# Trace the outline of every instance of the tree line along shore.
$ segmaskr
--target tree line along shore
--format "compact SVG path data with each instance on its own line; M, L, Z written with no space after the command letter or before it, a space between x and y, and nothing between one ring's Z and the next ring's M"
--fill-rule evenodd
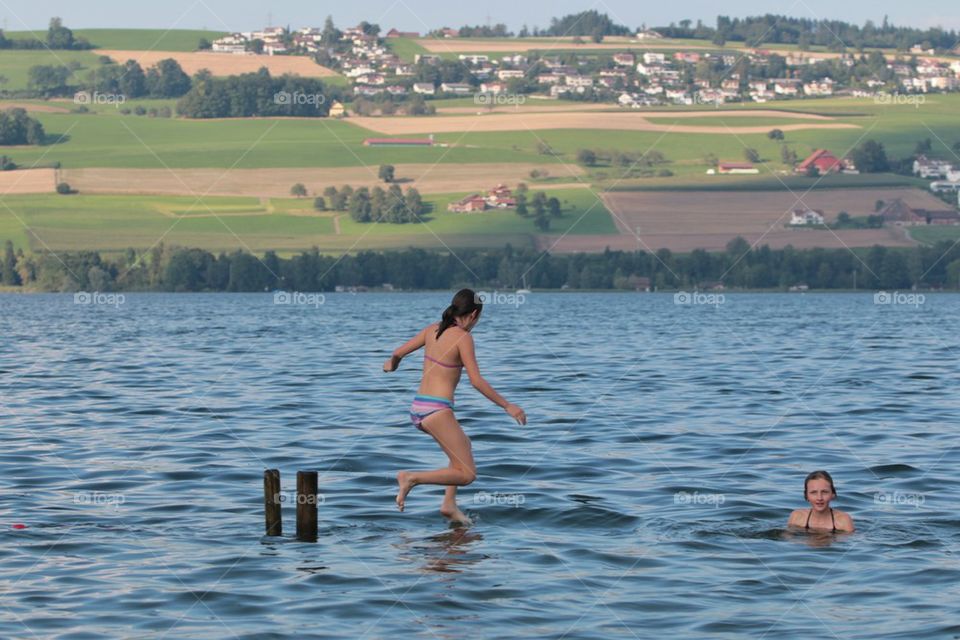
M467 249L447 252L418 249L338 255L324 255L315 249L283 258L271 250L259 257L246 252L219 253L160 244L143 253L132 249L112 257L89 251L25 254L7 241L0 270L0 279L6 290L58 292L81 291L257 292L277 290L328 291L346 288L401 290L448 289L461 286L517 288L523 283L536 289L645 290L701 289L706 290L906 289L953 290L960 288L960 246L949 242L912 248L873 247L862 250L752 247L740 237L730 241L725 251L678 254L665 249L654 252L608 250L602 253L558 255L508 245L496 250Z

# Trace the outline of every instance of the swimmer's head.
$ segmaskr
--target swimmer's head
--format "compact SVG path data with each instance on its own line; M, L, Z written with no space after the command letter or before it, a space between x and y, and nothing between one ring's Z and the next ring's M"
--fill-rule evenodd
M480 297L472 289L464 288L455 294L450 305L444 311L437 332L437 338L449 327L457 325L468 331L476 325L483 307Z
M810 500L810 482L818 480L824 481L828 484L831 494L831 498L835 498L837 495L832 477L826 470L816 470L807 475L804 482L804 499Z

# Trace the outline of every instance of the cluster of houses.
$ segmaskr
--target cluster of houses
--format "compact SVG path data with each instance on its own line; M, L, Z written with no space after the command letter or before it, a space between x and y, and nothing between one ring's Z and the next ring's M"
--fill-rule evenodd
M504 209L516 207L516 200L511 191L508 187L502 184L498 184L485 195L473 194L448 205L448 210L452 212L467 213L482 211L489 209Z
M591 90L606 93L624 107L634 108L667 104L716 104L749 100L760 102L783 98L829 96L839 92L873 96L890 87L880 79L868 79L855 91L839 87L829 76L806 82L796 77L772 78L743 77L731 72L716 85L707 79L689 76L701 61L730 70L745 57L754 65L767 64L773 53L761 48L728 54L704 51L648 52L623 51L612 54L612 64L597 68L594 54L577 57L575 61L548 56L533 60L524 55L459 55L472 75L471 82L415 83L416 63L439 64L439 55L421 54L412 63L400 59L388 46L392 39L420 37L419 33L391 29L383 38L366 33L360 26L342 30L342 41L350 45L330 52L335 65L352 81L354 95L370 97L385 94L399 98L412 93L427 96L443 95L498 94L507 92L512 79L531 79L541 88L536 93L555 98L580 94ZM313 54L321 51L322 30L309 26L287 34L282 27L268 27L259 31L234 33L213 42L213 52L252 55L254 48L265 54ZM914 66L898 60L887 64L897 79L897 90L916 92L960 90L960 60L949 63L930 57L921 57ZM800 75L804 68L836 57L828 54L797 52L784 56L788 75ZM646 43L664 38L654 30L643 29L634 36L638 50ZM434 34L444 38L460 37L456 29L442 29ZM851 53L839 56L840 63L852 67L857 61ZM260 40L262 48L250 44Z
M319 51L322 38L322 31L314 27L305 27L291 33L289 41L285 37L285 29L281 27L267 27L262 30L249 32L237 32L218 39L213 42L211 47L213 52L243 55L255 55L250 45L255 41L262 41L262 53L268 55L294 53L304 53L311 54Z
M957 210L945 208L935 210L911 207L900 197L886 204L877 214L882 219L884 224L892 224L896 226L937 225L960 225L960 214ZM826 217L822 210L802 208L792 211L789 226L814 226L826 224Z
M358 27L343 30L342 39L350 42L350 49L333 53L332 57L340 70L353 83L353 91L356 96L371 97L386 94L395 97L406 97L410 92L410 82L415 74L415 65L400 59L380 37L365 33ZM402 37L416 37L420 34L401 32L393 28L387 35L388 39Z
M952 192L958 194L958 204L960 204L960 168L950 162L941 160L928 158L924 155L919 155L915 160L913 166L913 173L922 178L934 180L930 183L930 189L935 192L942 193L948 193Z

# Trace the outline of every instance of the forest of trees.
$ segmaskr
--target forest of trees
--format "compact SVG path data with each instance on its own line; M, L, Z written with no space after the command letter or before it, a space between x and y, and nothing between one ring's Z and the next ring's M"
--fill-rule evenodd
M799 18L767 14L767 15L742 18L718 16L715 27L708 27L700 20L694 25L690 19L655 29L666 37L705 39L721 45L728 41L744 42L751 46L758 46L763 43L786 44L796 44L802 49L815 45L823 46L833 50L853 49L858 50L864 47L879 47L906 50L916 44L945 51L952 49L960 43L960 34L952 30L948 31L935 27L924 30L910 27L895 27L885 17L880 27L868 20L862 27L842 21Z
M77 38L69 28L65 27L58 16L51 19L45 40L41 40L34 38L7 38L0 29L0 49L42 49L79 50L90 49L94 46L82 38Z
M86 87L90 90L102 94L122 95L128 99L145 97L158 98L179 98L188 92L192 85L191 78L183 70L177 61L171 58L159 61L145 72L136 60L129 60L121 65L113 63L103 64L91 73Z
M201 73L194 77L193 86L178 102L176 107L178 114L191 118L214 118L280 116L326 117L333 101L342 99L341 90L316 79L290 75L272 77L267 68L263 67L257 72L220 78Z
M0 112L0 145L39 145L45 142L45 133L41 123L28 115L24 108L12 108Z
M517 288L524 273L529 286L546 289L632 289L647 285L662 290L693 289L721 283L729 289L785 289L801 283L815 289L905 290L913 287L957 290L960 285L960 246L950 242L910 249L870 248L856 255L847 249L751 248L745 240L737 238L722 252L697 251L680 255L664 249L655 253L611 251L595 254L550 255L529 248L490 250L466 249L451 253L413 249L377 253L368 251L341 257L320 254L315 248L285 260L270 251L260 258L244 252L216 255L203 250L159 245L143 255L131 249L118 259L106 259L95 252L23 254L7 242L2 263L2 283L47 291L261 291L279 289L307 292L333 290L337 285L377 287L387 282L400 289L450 289L462 286Z
M590 10L567 15L560 18L552 18L550 26L543 35L560 36L627 36L633 34L633 30L626 26L617 24L606 14L602 14L595 10Z
M428 210L417 189L410 187L404 195L399 185L393 184L386 190L378 186L371 189L364 187L356 189L348 185L341 188L329 187L315 201L315 208L320 210L349 211L352 220L363 223L414 223L423 221L421 217Z

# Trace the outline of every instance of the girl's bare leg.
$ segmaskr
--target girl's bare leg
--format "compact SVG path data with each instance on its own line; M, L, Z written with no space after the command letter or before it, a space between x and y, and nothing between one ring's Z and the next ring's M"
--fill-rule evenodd
M470 441L458 423L452 411L445 410L429 416L422 424L423 429L435 439L449 458L449 467L430 471L400 471L397 476L399 491L397 497L398 508L403 511L405 498L415 484L431 484L448 485L441 511L446 517L463 522L470 521L456 506L456 487L471 484L476 477L476 470Z

